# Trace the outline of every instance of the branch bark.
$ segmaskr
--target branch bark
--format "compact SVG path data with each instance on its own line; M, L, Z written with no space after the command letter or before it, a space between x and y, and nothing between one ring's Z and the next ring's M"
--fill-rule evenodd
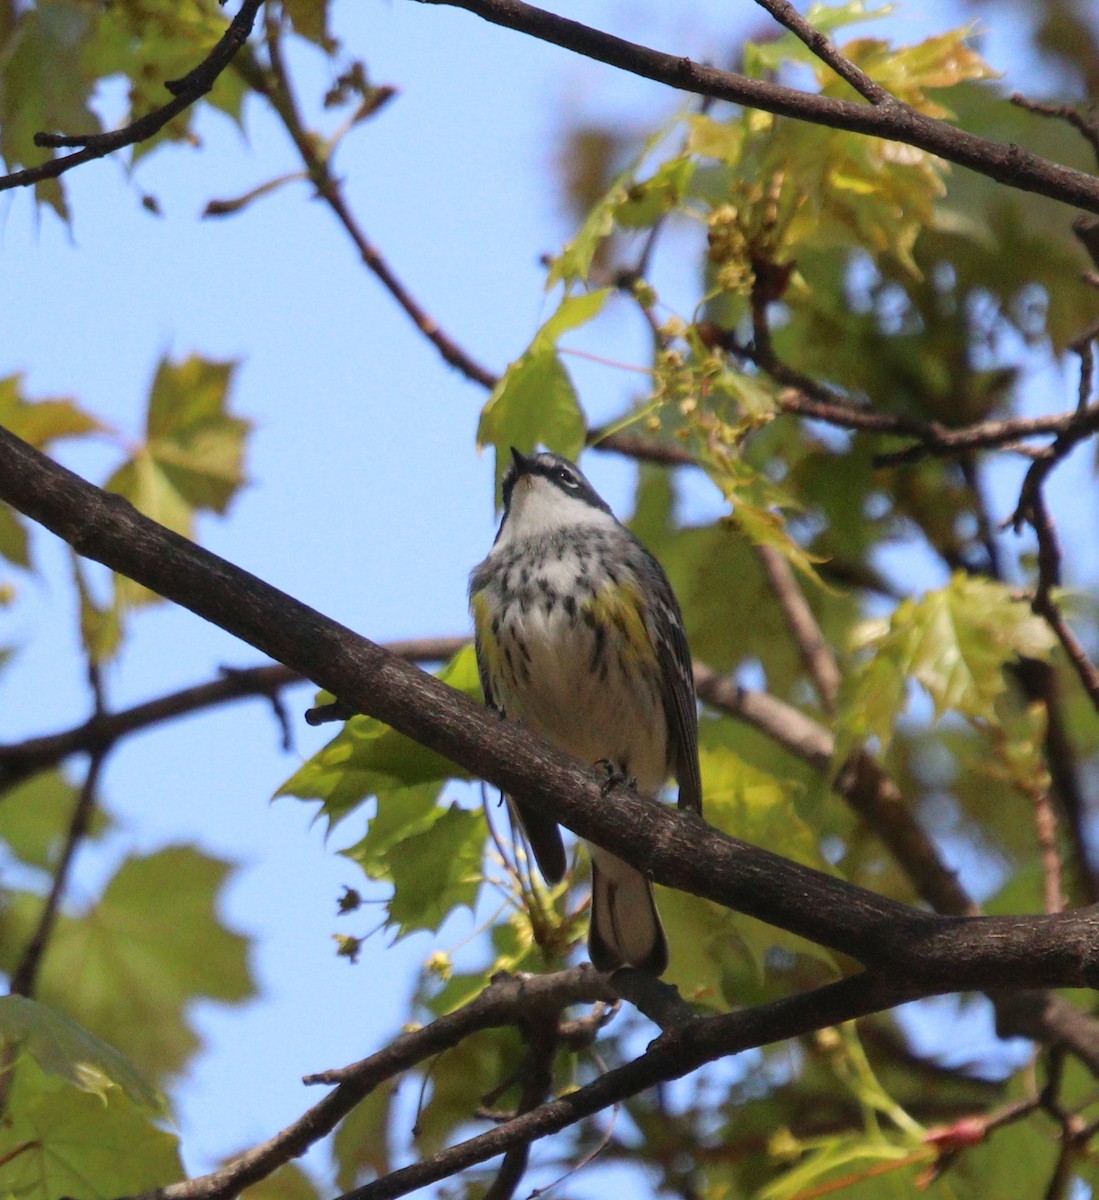
M222 36L204 60L181 79L165 81L165 87L174 97L169 102L118 130L90 135L71 135L42 132L35 135L36 145L47 148L80 147L73 153L0 177L0 191L29 185L59 176L82 163L103 157L117 150L152 138L173 119L206 95L247 40L264 0L242 0L240 9Z
M236 567L140 515L127 501L98 489L0 429L0 497L56 533L81 553L139 581L311 678L360 711L367 712L512 795L539 806L577 834L617 854L663 884L701 896L799 934L875 968L895 970L906 985L921 991L1092 985L1099 980L1099 910L1041 916L980 918L943 917L925 913L751 846L619 786L609 804L601 793L602 778L532 733L505 721L413 666Z
M424 3L445 4L464 9L492 23L521 32L626 71L681 90L817 124L878 137L918 147L1012 187L1035 192L1092 213L1099 213L1099 178L1044 159L1015 145L994 142L927 116L898 101L874 105L808 93L700 64L684 57L671 55L607 34L517 0L419 0Z

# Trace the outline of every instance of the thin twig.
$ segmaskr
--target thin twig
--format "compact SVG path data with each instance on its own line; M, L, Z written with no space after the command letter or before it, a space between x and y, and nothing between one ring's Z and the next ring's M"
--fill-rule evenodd
M249 37L263 0L242 0L240 9L207 57L183 78L166 82L165 87L174 95L172 100L120 129L104 133L85 135L70 135L40 132L35 135L35 145L48 148L80 147L73 153L0 177L0 191L25 186L58 177L82 163L103 157L119 149L149 140L173 119L206 95Z
M9 987L10 993L33 997L41 964L69 883L74 858L90 829L96 806L99 777L109 748L105 747L92 752L84 781L68 825L64 842L53 875L52 882L36 926L11 977ZM105 715L106 707L102 678L97 663L89 659L88 674L94 700L95 716L101 718Z
M783 611L789 629L825 711L830 715L835 715L840 686L842 681L836 659L811 608L787 558L772 546L758 545L755 549L769 584Z
M829 38L809 24L787 0L756 0L757 3L794 34L819 58L868 101L877 106L900 104L887 90L873 80L860 68L843 54Z
M0 794L34 773L55 765L71 755L108 749L128 734L182 716L201 711L240 699L275 696L283 688L309 682L303 675L280 664L245 669L223 668L221 679L190 687L116 712L99 715L67 730L0 746ZM386 643L389 651L412 662L439 662L447 660L469 642L466 636L415 639Z
M437 350L444 360L472 381L489 390L496 386L499 377L479 363L444 331L439 324L416 300L393 271L379 250L367 237L348 205L319 139L305 126L282 54L280 33L276 19L269 18L266 24L270 74L269 80L254 80L254 87L265 92L297 149L319 196L334 214L353 242L364 265L373 273L419 330Z
M1013 93L1009 99L1012 104L1036 115L1064 120L1085 138L1091 147L1099 165L1099 121L1094 110L1086 115L1076 106L1068 104L1053 105L1031 100L1019 93Z

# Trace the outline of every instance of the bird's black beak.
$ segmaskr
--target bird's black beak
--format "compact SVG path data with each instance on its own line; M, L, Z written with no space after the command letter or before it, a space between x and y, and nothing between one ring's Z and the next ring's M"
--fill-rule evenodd
M520 476L529 473L531 464L531 460L513 445L511 451L516 474Z

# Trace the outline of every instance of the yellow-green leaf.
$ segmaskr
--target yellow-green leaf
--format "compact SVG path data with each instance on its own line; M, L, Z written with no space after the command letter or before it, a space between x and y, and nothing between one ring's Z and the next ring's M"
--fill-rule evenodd
M335 825L368 796L427 783L440 783L449 778L469 778L462 770L450 761L372 718L358 715L350 719L339 734L320 751L300 767L276 792L276 796L289 795L302 799L323 801L322 812L331 825ZM439 672L440 680L472 697L480 698L480 683L473 649L471 645L464 648Z

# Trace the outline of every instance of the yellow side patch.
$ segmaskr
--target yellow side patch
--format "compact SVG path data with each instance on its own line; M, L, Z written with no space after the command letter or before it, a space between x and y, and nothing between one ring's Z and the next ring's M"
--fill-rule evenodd
M607 585L594 595L583 607L599 625L620 636L611 643L622 650L623 657L628 663L645 667L655 666L656 654L645 623L643 604L639 590L633 584Z
M471 609L473 614L478 651L489 679L495 680L501 676L504 664L502 650L498 639L492 629L492 617L491 606L485 591L478 591L471 596Z

